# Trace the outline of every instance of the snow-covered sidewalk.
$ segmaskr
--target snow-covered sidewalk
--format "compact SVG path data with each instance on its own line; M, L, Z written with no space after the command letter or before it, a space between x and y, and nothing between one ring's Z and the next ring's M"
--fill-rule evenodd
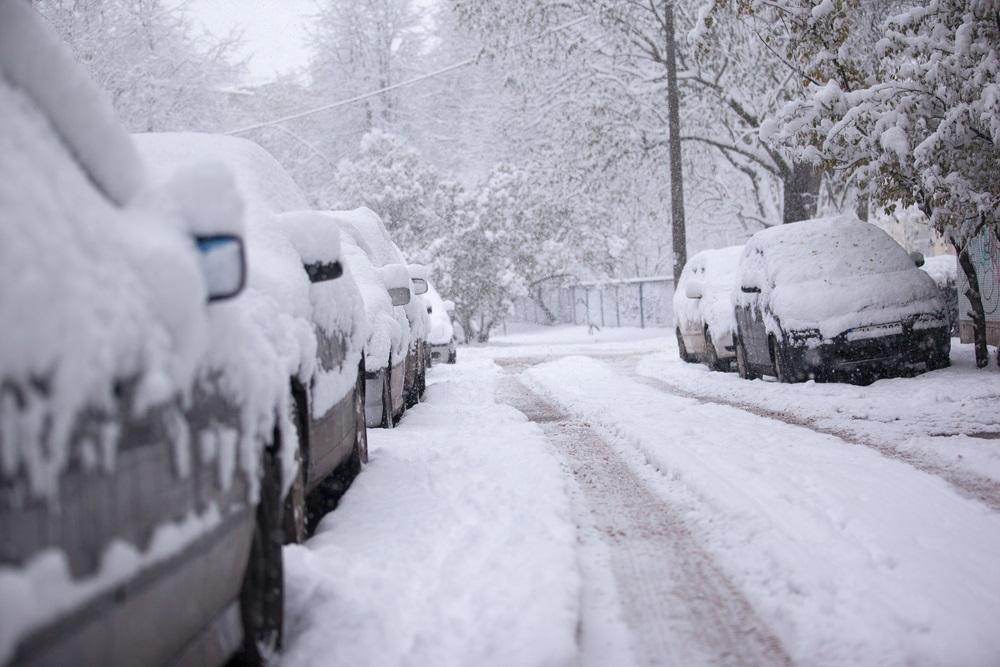
M493 401L497 367L486 358L453 365L431 368L426 402L410 410L395 430L369 430L370 461L337 508L323 520L315 536L304 545L286 547L286 643L283 665L494 665L498 667L572 664L575 660L580 581L575 549L576 534L563 472L538 427L514 409Z

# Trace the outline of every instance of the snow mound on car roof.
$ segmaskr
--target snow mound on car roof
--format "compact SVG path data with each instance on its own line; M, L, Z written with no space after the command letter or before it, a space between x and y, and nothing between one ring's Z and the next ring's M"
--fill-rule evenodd
M792 223L757 232L746 244L739 266L738 281L741 286L758 286L761 291L759 298L767 311L767 330L775 333L779 319L784 330L817 329L825 339L834 337L851 328L898 321L924 313L934 314L944 311L937 287L927 274L917 269L909 255L881 229L850 215ZM733 294L736 305L752 306L757 295L735 289Z
M0 2L0 68L9 82L26 93L44 112L63 142L85 167L88 174L112 201L120 205L128 204L143 184L142 166L109 101L76 63L68 47L50 32L28 2Z

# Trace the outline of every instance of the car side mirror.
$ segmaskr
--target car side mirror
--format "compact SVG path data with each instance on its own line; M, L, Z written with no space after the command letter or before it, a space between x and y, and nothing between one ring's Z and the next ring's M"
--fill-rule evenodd
M205 279L209 302L219 301L235 297L243 290L246 280L246 262L244 242L241 237L229 234L218 234L220 235L200 236L195 238L200 268Z
M432 314L433 310L433 306L429 305L427 307L427 312L428 314Z
M413 286L413 292L417 295L421 295L427 293L428 289L428 284L426 280L422 278L412 278Z
M401 287L394 287L392 288L388 288L388 292L393 306L405 306L411 301L411 293L409 288Z
M909 252L909 255L917 268L922 267L925 263L925 258L923 254L917 251Z
M701 283L695 280L687 281L685 292L685 296L690 299L701 299L703 295L703 289Z
M748 294L755 293L761 293L761 288L754 286L741 286L741 291Z
M343 265L338 261L332 262L322 262L308 263L303 265L311 283L320 283L336 279L343 275Z

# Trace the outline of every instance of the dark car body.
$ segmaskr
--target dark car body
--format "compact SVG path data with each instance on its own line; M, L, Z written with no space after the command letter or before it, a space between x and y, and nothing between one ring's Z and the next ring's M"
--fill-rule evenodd
M920 367L930 370L948 365L950 342L947 311L932 280L916 267L905 251L881 230L857 220L828 219L796 223L758 233L748 242L741 260L734 299L737 330L735 341L740 376L774 375L783 381L842 379L859 382Z

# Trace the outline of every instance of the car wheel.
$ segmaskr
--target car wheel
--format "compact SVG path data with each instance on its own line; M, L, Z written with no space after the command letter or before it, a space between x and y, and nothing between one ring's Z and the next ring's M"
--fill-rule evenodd
M934 350L928 357L926 363L926 368L928 371L944 369L950 366L950 345L942 347L938 346Z
M790 367L784 354L782 347L778 345L774 337L770 337L769 344L772 361L774 366L775 374L779 382L786 383L792 383L798 380Z
M742 379L751 380L756 379L756 374L751 368L747 359L745 350L742 341L739 337L734 335L734 344L736 356L737 375Z
M720 362L715 346L708 327L706 327L704 333L706 356L706 362L709 368L714 371L723 371L727 369L725 364Z
M449 355L447 361L448 364L455 364L457 361L457 351L456 351L449 352Z
M381 426L383 428L391 429L395 427L394 414L392 403L391 376L392 361L390 356L389 363L383 374L382 393L382 400L383 412Z
M296 451L295 457L298 468L294 481L283 503L283 524L284 544L301 543L305 540L307 533L307 513L305 491L305 473L304 464L301 459L300 451Z
M367 431L365 413L366 387L364 363L362 361L360 366L355 399L356 427L355 450L358 461L358 467L360 470L360 464L367 464L368 458Z
M679 356L682 361L693 364L694 360L688 353L682 336L678 326L675 330L678 346Z
M263 667L281 648L283 628L284 582L282 552L282 476L278 451L280 447L280 434L275 427L274 442L263 455L263 467L253 540L240 596L240 604L243 627L243 644L239 652L232 660L232 664L253 667Z

